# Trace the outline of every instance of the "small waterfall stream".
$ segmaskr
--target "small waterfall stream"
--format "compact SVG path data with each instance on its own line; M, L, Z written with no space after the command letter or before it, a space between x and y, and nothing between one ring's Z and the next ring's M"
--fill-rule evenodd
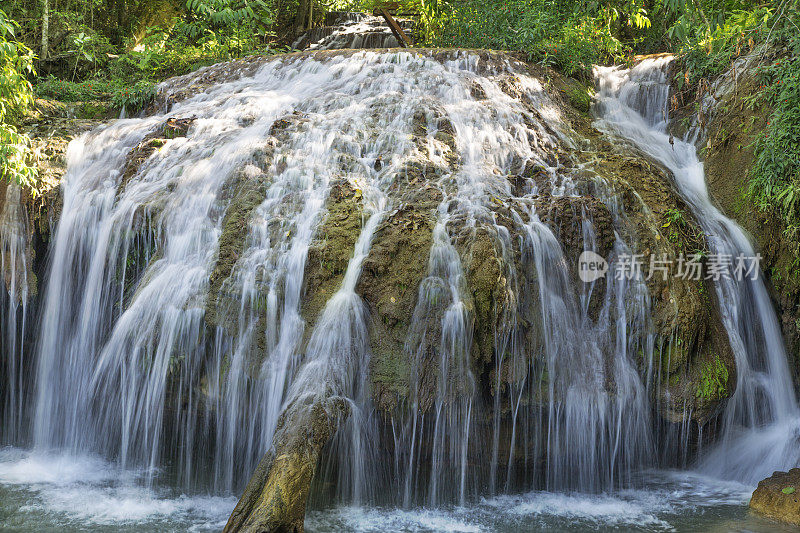
M292 45L292 49L305 50L362 49L381 49L402 47L400 43L382 17L369 15L365 13L335 12L326 14L325 26L313 28L299 37ZM407 35L413 36L414 22L406 19L398 19L397 22Z
M779 324L761 274L756 271L754 275L722 276L715 283L724 323L736 361L737 376L736 389L725 410L721 440L701 462L701 470L715 476L754 484L778 470L786 470L800 463L800 416ZM713 254L735 262L737 257L754 258L756 254L747 236L735 222L723 215L713 203L706 185L703 163L699 160L694 140L699 133L699 126L692 130L686 140L673 139L667 131L669 86L668 70L673 57L642 60L635 68L598 67L595 72L600 83L598 125L610 133L623 137L671 171L677 187L700 221Z
M0 377L4 386L0 391L0 402L2 406L0 422L0 444L14 444L26 440L25 417L28 405L30 361L25 358L25 345L29 314L28 306L30 285L29 274L31 268L27 237L27 215L21 201L22 192L19 186L9 183L0 192L5 196L0 203L0 366L2 370Z

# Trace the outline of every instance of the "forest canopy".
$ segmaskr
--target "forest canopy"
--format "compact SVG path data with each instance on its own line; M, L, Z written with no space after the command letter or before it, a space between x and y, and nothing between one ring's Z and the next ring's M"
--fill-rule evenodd
M168 77L186 73L204 65L253 54L290 53L292 43L304 31L324 23L326 13L339 10L371 10L388 4L374 0L10 0L0 10L0 173L4 177L34 187L36 169L20 124L38 98L71 103L91 102L83 111L98 114L137 113L155 96L155 84ZM417 22L416 41L419 46L481 48L510 50L586 82L590 79L592 65L631 61L635 55L664 52L678 54L681 90L690 93L730 66L735 58L763 47L784 50L785 60L763 70L764 89L762 98L775 108L775 117L758 143L758 164L749 194L761 205L777 204L786 220L796 225L800 206L800 159L798 110L800 106L800 32L798 28L798 0L771 2L738 0L406 0L388 3L400 14L412 15Z

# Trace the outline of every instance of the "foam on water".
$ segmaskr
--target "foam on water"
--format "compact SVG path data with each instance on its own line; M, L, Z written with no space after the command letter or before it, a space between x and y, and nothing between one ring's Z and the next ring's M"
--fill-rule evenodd
M346 530L356 532L387 531L436 531L457 533L470 533L483 531L481 526L460 517L458 512L451 512L429 509L412 510L354 507L349 506L337 508L326 512L316 512L310 513L306 520L306 529L317 532Z
M317 533L342 530L363 532L392 531L415 532L444 531L460 532L465 531L524 532L543 531L638 531L647 532L670 531L749 531L760 532L775 531L775 525L747 515L746 506L752 487L735 482L717 480L693 473L679 472L648 472L646 488L606 494L561 493L537 491L515 495L505 495L483 500L472 506L431 509L423 508L407 510L382 508L344 507L310 513L306 521L306 529Z
M3 525L9 527L18 524L26 531L39 528L46 529L51 521L67 530L73 527L83 530L87 527L94 529L129 527L137 531L170 529L178 524L181 529L203 530L208 529L218 530L222 527L235 503L234 498L200 495L172 494L165 490L147 488L142 484L143 472L121 469L95 456L37 453L6 447L0 454L0 500L9 504L2 514L7 517ZM20 500L25 502L20 507L13 504Z
M489 505L508 515L530 518L545 518L549 516L563 517L576 521L581 521L601 525L617 525L621 526L638 524L667 529L670 525L656 516L657 512L667 512L672 510L668 503L653 493L644 493L645 497L626 499L619 496L572 494L545 492L536 492L518 496L501 496L485 502Z

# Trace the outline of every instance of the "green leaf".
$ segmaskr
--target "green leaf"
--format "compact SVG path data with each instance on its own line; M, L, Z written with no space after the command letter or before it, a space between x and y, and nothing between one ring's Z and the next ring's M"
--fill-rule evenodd
M784 487L781 492L788 495L795 493L795 490L797 490L793 487Z

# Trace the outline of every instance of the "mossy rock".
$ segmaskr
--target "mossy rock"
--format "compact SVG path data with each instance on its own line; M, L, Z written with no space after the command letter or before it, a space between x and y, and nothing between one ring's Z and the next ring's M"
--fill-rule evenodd
M142 140L128 155L122 172L122 176L117 188L117 197L121 196L132 178L139 172L146 161L166 144L168 140L186 136L195 118L170 118L146 135Z
M372 248L363 265L363 271L356 290L364 298L373 318L370 335L372 351L370 370L373 397L377 405L385 411L391 411L401 399L408 397L410 390L411 355L404 349L412 319L412 314L417 304L418 289L428 270L428 258L433 241L436 207L441 200L441 194L436 188L422 188L417 190L413 200L406 203L388 217L377 230Z
M229 294L225 287L224 283L231 275L237 262L245 251L247 237L250 230L250 221L255 210L264 200L271 178L267 172L272 154L267 150L254 154L251 167L254 171L249 170L246 166L237 171L223 186L222 199L227 205L222 221L222 227L215 264L211 273L206 308L206 322L213 327L222 326L234 333L237 326L227 318L228 314L219 312L220 308L225 309L238 304L240 294Z
M316 232L315 237L309 249L304 276L302 315L310 325L314 323L327 302L336 292L340 286L362 229L365 215L362 203L362 193L348 181L340 180L332 185L326 206L326 213ZM313 328L308 327L307 332Z
M772 291L772 296L777 306L795 382L800 383L800 299L800 271L797 267L797 258L800 251L800 240L795 232L787 232L786 224L775 210L756 208L746 194L755 161L754 148L756 139L763 133L773 109L764 102L753 105L753 97L761 90L756 71L760 63L756 61L748 70L740 72L733 90L714 103L709 117L705 117L707 142L703 149L709 191L727 215L735 219L753 238L756 249L762 256L761 268Z
M800 494L797 490L800 486L800 468L795 468L785 472L776 472L770 477L760 482L753 494L749 505L751 509L757 513L777 521L800 526Z

